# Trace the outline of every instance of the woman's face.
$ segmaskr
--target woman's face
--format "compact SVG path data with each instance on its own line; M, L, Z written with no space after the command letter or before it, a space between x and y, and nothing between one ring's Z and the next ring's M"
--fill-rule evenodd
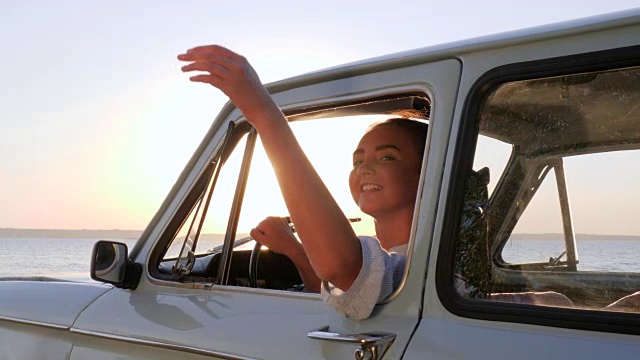
M420 174L422 154L418 154L415 138L406 129L394 126L380 125L364 135L353 154L353 169L350 174L349 183L352 196L354 200L363 212L377 218L401 210L408 210L413 211Z

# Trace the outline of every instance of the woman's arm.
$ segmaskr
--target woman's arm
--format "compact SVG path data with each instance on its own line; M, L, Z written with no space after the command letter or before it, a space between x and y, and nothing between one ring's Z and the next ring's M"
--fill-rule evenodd
M320 279L330 282L342 290L348 290L362 267L361 245L350 224L307 158L296 139L284 116L260 81L259 77L245 58L221 46L212 45L193 48L178 56L179 60L191 62L183 67L182 71L202 71L208 73L192 76L190 80L210 84L224 92L242 112L247 119L258 131L267 154L273 166L284 200L301 239L306 254L311 265Z

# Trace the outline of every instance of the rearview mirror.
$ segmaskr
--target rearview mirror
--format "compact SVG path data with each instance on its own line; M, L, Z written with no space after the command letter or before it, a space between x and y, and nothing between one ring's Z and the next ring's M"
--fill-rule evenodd
M109 283L119 288L132 289L136 288L141 272L141 265L134 262L128 259L128 249L126 244L118 242L99 240L94 246L92 254L90 275L93 280Z

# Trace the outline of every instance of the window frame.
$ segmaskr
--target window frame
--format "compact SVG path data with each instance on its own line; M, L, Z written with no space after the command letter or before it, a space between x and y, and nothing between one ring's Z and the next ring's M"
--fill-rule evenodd
M563 156L551 156L533 160L535 169L541 169L537 172L528 172L525 176L521 185L519 193L511 203L511 208L507 209L505 219L509 220L518 219L525 213L543 183L548 180L548 175L553 171L555 188L559 202L560 217L564 248L564 253L559 256L555 266L555 271L565 271L576 272L579 261L574 229L572 223L572 219L564 171ZM534 270L545 270L546 262L508 263L502 257L503 250L518 221L515 222L503 222L496 232L497 238L505 238L501 243L493 244L495 251L494 260L498 266L505 269ZM525 179L531 179L532 175L538 180L533 189L529 190L532 184ZM518 209L514 203L526 202L523 209ZM562 255L566 255L566 260L559 260ZM521 194L530 191L530 193Z
M231 264L238 221L241 213L245 190L256 143L257 133L251 124L241 118L229 122L231 128L228 141L221 140L219 147L214 153L206 167L201 170L193 186L182 201L167 227L163 231L159 241L155 244L147 263L149 273L155 280L159 280L169 286L182 286L190 284L204 284L205 288L213 285L228 287L235 289L247 289L241 286L228 285L229 268ZM224 171L224 165L230 154L238 151L242 153L241 167L234 193L221 252L221 257L215 277L206 277L187 275L180 278L162 273L157 269L162 262L165 252L197 206L200 198L206 193L210 183L210 173L217 170ZM393 89L383 94L375 93L355 99L339 99L335 101L311 107L291 109L283 111L289 122L321 120L336 117L359 115L385 115L385 112L407 110L411 106L415 110L426 110L427 117L433 109L432 95L426 92L406 88L399 91ZM404 286L400 286L385 302L391 301ZM238 148L244 135L248 135L244 149ZM216 169L216 163L223 158L220 169ZM271 289L255 288L256 291L275 291ZM215 187L220 185L214 183L211 191L215 192ZM427 135L425 148L429 148ZM422 172L427 171L423 164ZM407 275L407 269L405 269L405 280ZM201 253L197 256L208 256ZM410 243L415 239L411 236ZM410 261L409 255L406 263Z
M217 148L205 166L200 171L193 185L186 194L159 239L154 245L147 262L147 268L149 275L158 280L174 284L187 283L209 283L215 278L204 278L187 275L180 279L176 279L173 275L162 274L158 269L159 265L163 260L166 252L183 226L189 219L192 211L196 211L199 201L206 193L211 181L211 173L224 171L224 166L230 155L235 151L242 151L244 156L244 150L236 147L242 144L241 139L252 130L251 125L246 122L230 121L222 132L224 133ZM215 189L216 184L214 182L211 192ZM249 146L249 138L244 146ZM228 230L225 234L225 240Z
M479 118L481 107L489 96L498 86L510 82L588 72L611 70L640 65L640 46L635 46L504 65L489 70L476 80L465 99L461 115L461 127L456 137L451 174L449 181L449 190L446 196L446 204L441 241L436 261L440 265L436 267L436 288L439 299L446 309L456 315L474 319L529 324L607 332L634 334L640 334L640 314L607 312L603 311L559 308L468 299L464 299L457 294L452 283L456 240L458 235L465 184L474 159L479 129Z

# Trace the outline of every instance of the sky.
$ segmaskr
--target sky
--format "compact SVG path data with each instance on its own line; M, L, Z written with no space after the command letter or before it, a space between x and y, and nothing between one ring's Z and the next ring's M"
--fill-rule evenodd
M487 0L482 2L370 1L179 1L142 0L138 1L14 1L0 0L0 43L3 55L0 59L0 228L83 229L143 229L153 216L227 99L222 93L203 84L191 84L180 70L176 55L196 45L217 43L247 56L265 83L328 67L376 56L447 42L637 7L637 0L589 1L542 0L531 2Z

